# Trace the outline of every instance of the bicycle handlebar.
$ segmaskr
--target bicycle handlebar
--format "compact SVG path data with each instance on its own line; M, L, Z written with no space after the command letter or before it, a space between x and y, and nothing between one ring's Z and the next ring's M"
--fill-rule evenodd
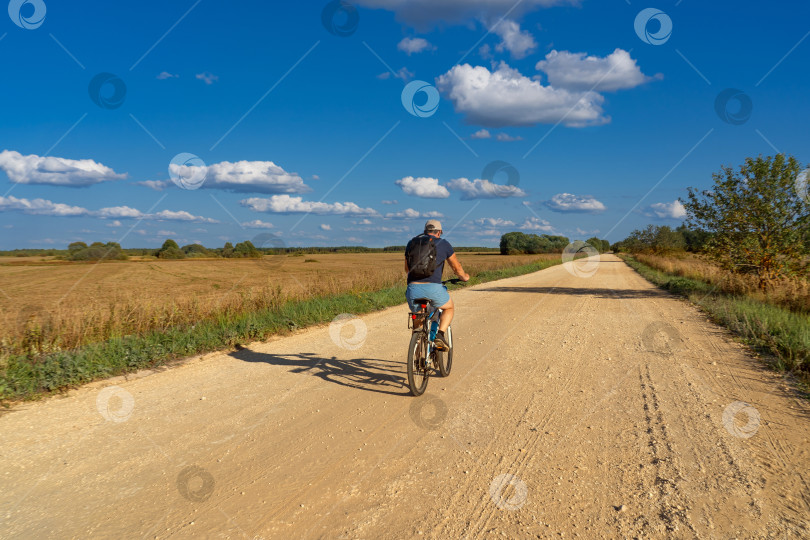
M461 279L457 278L453 278L448 280L442 281L442 285L449 284L447 283L454 284L463 283L463 281Z

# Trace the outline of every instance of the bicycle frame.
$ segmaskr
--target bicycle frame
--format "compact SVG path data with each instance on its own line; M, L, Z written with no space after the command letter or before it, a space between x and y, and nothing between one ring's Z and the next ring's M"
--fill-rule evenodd
M426 308L422 308L418 313L409 313L409 323L408 328L423 333L428 337L430 333L430 323L435 322L439 323L443 310L432 306L432 311L428 313ZM425 360L428 365L432 365L430 355L434 349L433 341L427 339L427 346L425 352ZM446 335L448 347L452 348L452 329L449 326ZM416 328L416 318L422 318L421 328Z

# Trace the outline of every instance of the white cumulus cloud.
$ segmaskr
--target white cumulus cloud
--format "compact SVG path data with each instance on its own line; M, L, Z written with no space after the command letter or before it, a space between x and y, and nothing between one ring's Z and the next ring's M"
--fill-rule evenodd
M141 185L147 187L156 191L162 191L171 185L172 185L172 182L168 180L149 180L145 181L139 181L134 183L137 185Z
M23 184L39 184L75 187L84 187L107 181L126 179L128 174L119 174L112 169L91 159L76 160L56 157L42 157L34 154L25 156L16 151L4 150L0 155L0 167L7 175L12 182Z
M416 177L408 176L395 181L396 185L400 186L405 194L423 198L446 198L450 195L448 189L439 184L439 180L435 178L423 177Z
M88 215L90 212L85 208L58 203L39 198L31 200L23 198L17 198L12 196L4 197L0 197L0 211L18 211L26 214L37 215L64 216L77 216Z
M558 51L554 50L547 54L545 58L536 64L536 69L543 71L547 74L549 83L553 87L575 90L592 90L598 92L635 88L653 79L643 74L635 59L632 59L629 52L617 48L614 52L605 57L589 56L584 53L574 53L567 51Z
M248 228L259 229L270 229L275 227L272 223L262 221L257 219L252 221L241 223L242 227Z
M526 193L521 189L514 185L504 185L493 183L485 179L478 179L470 180L466 178L459 178L448 181L447 187L452 190L461 192L461 200L501 198L514 197L525 197Z
M277 193L303 193L311 190L297 173L290 173L271 161L244 161L230 162L226 161L209 165L207 169L207 173L202 187L212 189L219 189L236 192ZM187 177L195 171L198 167L171 164L170 170L181 176Z
M329 231L333 228L330 225L326 224L321 224L320 227L320 229L325 231Z
M217 220L193 215L186 211L176 211L164 210L159 212L149 215L149 219L172 221L184 221L208 223L219 223Z
M499 36L502 41L495 46L496 51L501 52L505 50L509 51L514 59L520 59L525 57L535 49L537 45L532 35L528 32L520 29L519 24L512 20L504 19L495 25L493 32Z
M481 226L486 226L491 228L496 227L502 227L513 226L516 224L514 222L509 220L505 220L501 218L480 218L474 220L474 223Z
M553 232L554 230L553 226L547 221L543 219L536 217L530 217L525 220L523 224L521 224L519 228L525 230L534 230L546 232Z
M143 217L144 215L141 211L127 206L120 206L116 207L111 207L103 208L95 212L95 215L102 218L131 218L135 219Z
M491 72L487 67L464 64L455 66L436 80L438 89L452 101L456 111L465 114L467 122L489 127L518 126L528 126L542 123L553 124L560 122L567 126L577 127L604 124L610 120L603 115L604 96L595 92L583 92L545 86L538 81L529 78L502 62L497 69Z
M487 130L482 128L471 135L470 138L475 140L478 139L487 139L491 138L491 133Z
M409 55L427 50L432 50L436 48L423 38L418 37L416 38L411 38L405 37L397 45L398 50L402 51Z
M443 218L444 215L436 211L420 212L412 208L408 208L400 212L385 214L385 217L391 219L434 219Z
M137 209L126 206L107 207L94 211L81 207L58 203L43 199L29 199L10 197L0 197L0 211L15 211L35 215L62 216L89 216L104 219L113 219L110 226L121 226L120 219L139 219L163 221L183 221L213 223L220 223L216 220L193 215L186 211L175 211L165 210L151 214L146 214Z
M300 197L293 197L289 195L275 195L269 198L250 198L242 200L240 204L256 212L279 213L311 213L323 215L329 214L338 215L378 215L377 211L371 208L362 208L353 202L337 203L330 203L305 201Z
M649 217L656 217L660 219L682 219L687 216L684 206L678 199L670 203L657 203L650 205L645 214Z
M604 211L606 208L604 204L591 196L579 196L568 193L560 193L552 197L550 201L545 201L545 206L556 212L591 213L598 213Z

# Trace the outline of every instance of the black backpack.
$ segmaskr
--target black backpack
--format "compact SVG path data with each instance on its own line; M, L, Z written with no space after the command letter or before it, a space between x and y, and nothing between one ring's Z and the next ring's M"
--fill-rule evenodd
M427 234L423 234L412 239L410 248L407 254L407 260L409 271L409 277L413 280L425 279L431 276L437 268L437 252L433 237Z

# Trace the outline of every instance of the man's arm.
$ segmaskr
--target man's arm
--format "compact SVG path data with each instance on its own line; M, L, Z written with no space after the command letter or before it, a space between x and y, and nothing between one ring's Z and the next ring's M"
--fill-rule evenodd
M447 259L447 261L451 268L456 275L463 281L469 281L470 277L464 270L461 264L458 260L455 253Z

